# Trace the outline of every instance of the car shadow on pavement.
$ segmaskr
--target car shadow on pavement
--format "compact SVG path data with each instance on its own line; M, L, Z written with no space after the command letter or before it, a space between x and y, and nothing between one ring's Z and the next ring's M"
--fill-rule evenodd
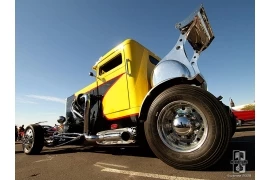
M44 150L38 155L45 155L60 154L65 154L72 153L76 153L80 151L78 148L66 148L62 149L54 149L48 150Z
M246 127L238 128L237 127L236 132L240 132L251 131L255 131L255 127L254 126L250 127L248 126L244 126Z
M102 147L98 147L92 152L95 153L103 153L115 155L124 156L134 156L150 158L157 158L151 150L146 148L135 147L119 148L110 148Z
M156 157L152 152L151 150L142 149L138 147L128 147L124 148L116 147L67 147L69 148L64 147L62 148L58 148L46 149L42 150L42 151L39 155L58 154L74 153L83 152L87 152L96 153L103 154L101 153L108 154L117 155L122 156L120 155L127 156L134 156L145 157L156 158Z
M22 153L24 153L22 150L20 151L15 151L15 154Z
M221 159L212 167L206 170L207 171L232 171L233 165L230 163L233 158L233 150L245 151L246 155L246 161L247 159L248 163L246 166L246 171L254 171L255 169L255 136L251 136L233 137L229 145L227 150ZM106 148L98 148L93 151L93 153L103 153L116 155L131 156L135 156L153 158L158 158L149 150L143 150L139 148L130 148L120 149L114 148L110 149Z

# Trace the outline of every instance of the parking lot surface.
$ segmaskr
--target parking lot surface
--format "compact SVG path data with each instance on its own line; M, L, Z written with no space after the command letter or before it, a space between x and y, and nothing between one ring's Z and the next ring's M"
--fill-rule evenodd
M44 148L40 155L34 155L30 156L23 153L21 143L15 141L15 174L16 180L56 180L72 180L76 179L83 180L123 180L127 179L138 180L163 179L174 180L194 180L207 179L211 180L232 179L255 179L255 126L251 124L238 128L229 146L227 151L220 161L215 166L208 170L204 171L191 171L177 170L165 164L151 153L142 151L137 148L127 148L123 149L115 148L97 148L93 149L89 147L70 146L66 146L55 148ZM245 152L247 163L245 172L240 174L233 172L233 165L230 163L233 159L233 150L239 150Z

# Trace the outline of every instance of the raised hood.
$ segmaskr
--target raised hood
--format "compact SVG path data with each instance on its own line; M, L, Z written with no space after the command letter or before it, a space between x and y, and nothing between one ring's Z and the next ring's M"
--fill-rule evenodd
M190 43L194 50L200 52L206 49L211 43L214 38L214 35L211 26L209 22L205 11L202 5L201 4L200 8L190 15L190 16L180 23L176 24L176 28L179 29L184 35L186 32L188 42Z

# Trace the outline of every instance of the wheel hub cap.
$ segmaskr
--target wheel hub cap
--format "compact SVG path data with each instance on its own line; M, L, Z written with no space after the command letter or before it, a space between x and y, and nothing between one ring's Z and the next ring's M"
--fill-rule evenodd
M200 148L206 139L208 132L208 124L205 116L203 112L193 103L181 100L177 100L179 101L174 101L166 105L160 112L157 121L157 125L158 133L160 137L164 144L172 150L178 152L189 152L194 151L199 148Z
M180 135L189 135L193 133L192 126L190 122L187 117L178 117L174 119L173 122L173 127L174 131L178 133Z

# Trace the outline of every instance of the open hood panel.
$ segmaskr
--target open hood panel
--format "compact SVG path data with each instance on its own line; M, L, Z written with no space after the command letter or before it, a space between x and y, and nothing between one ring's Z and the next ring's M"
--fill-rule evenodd
M194 50L200 52L206 49L211 43L214 38L214 35L211 26L209 22L205 11L203 7L201 6L198 10L191 14L190 16L180 23L177 24L176 27L178 29L183 33L181 34L186 34L188 42L190 43Z

